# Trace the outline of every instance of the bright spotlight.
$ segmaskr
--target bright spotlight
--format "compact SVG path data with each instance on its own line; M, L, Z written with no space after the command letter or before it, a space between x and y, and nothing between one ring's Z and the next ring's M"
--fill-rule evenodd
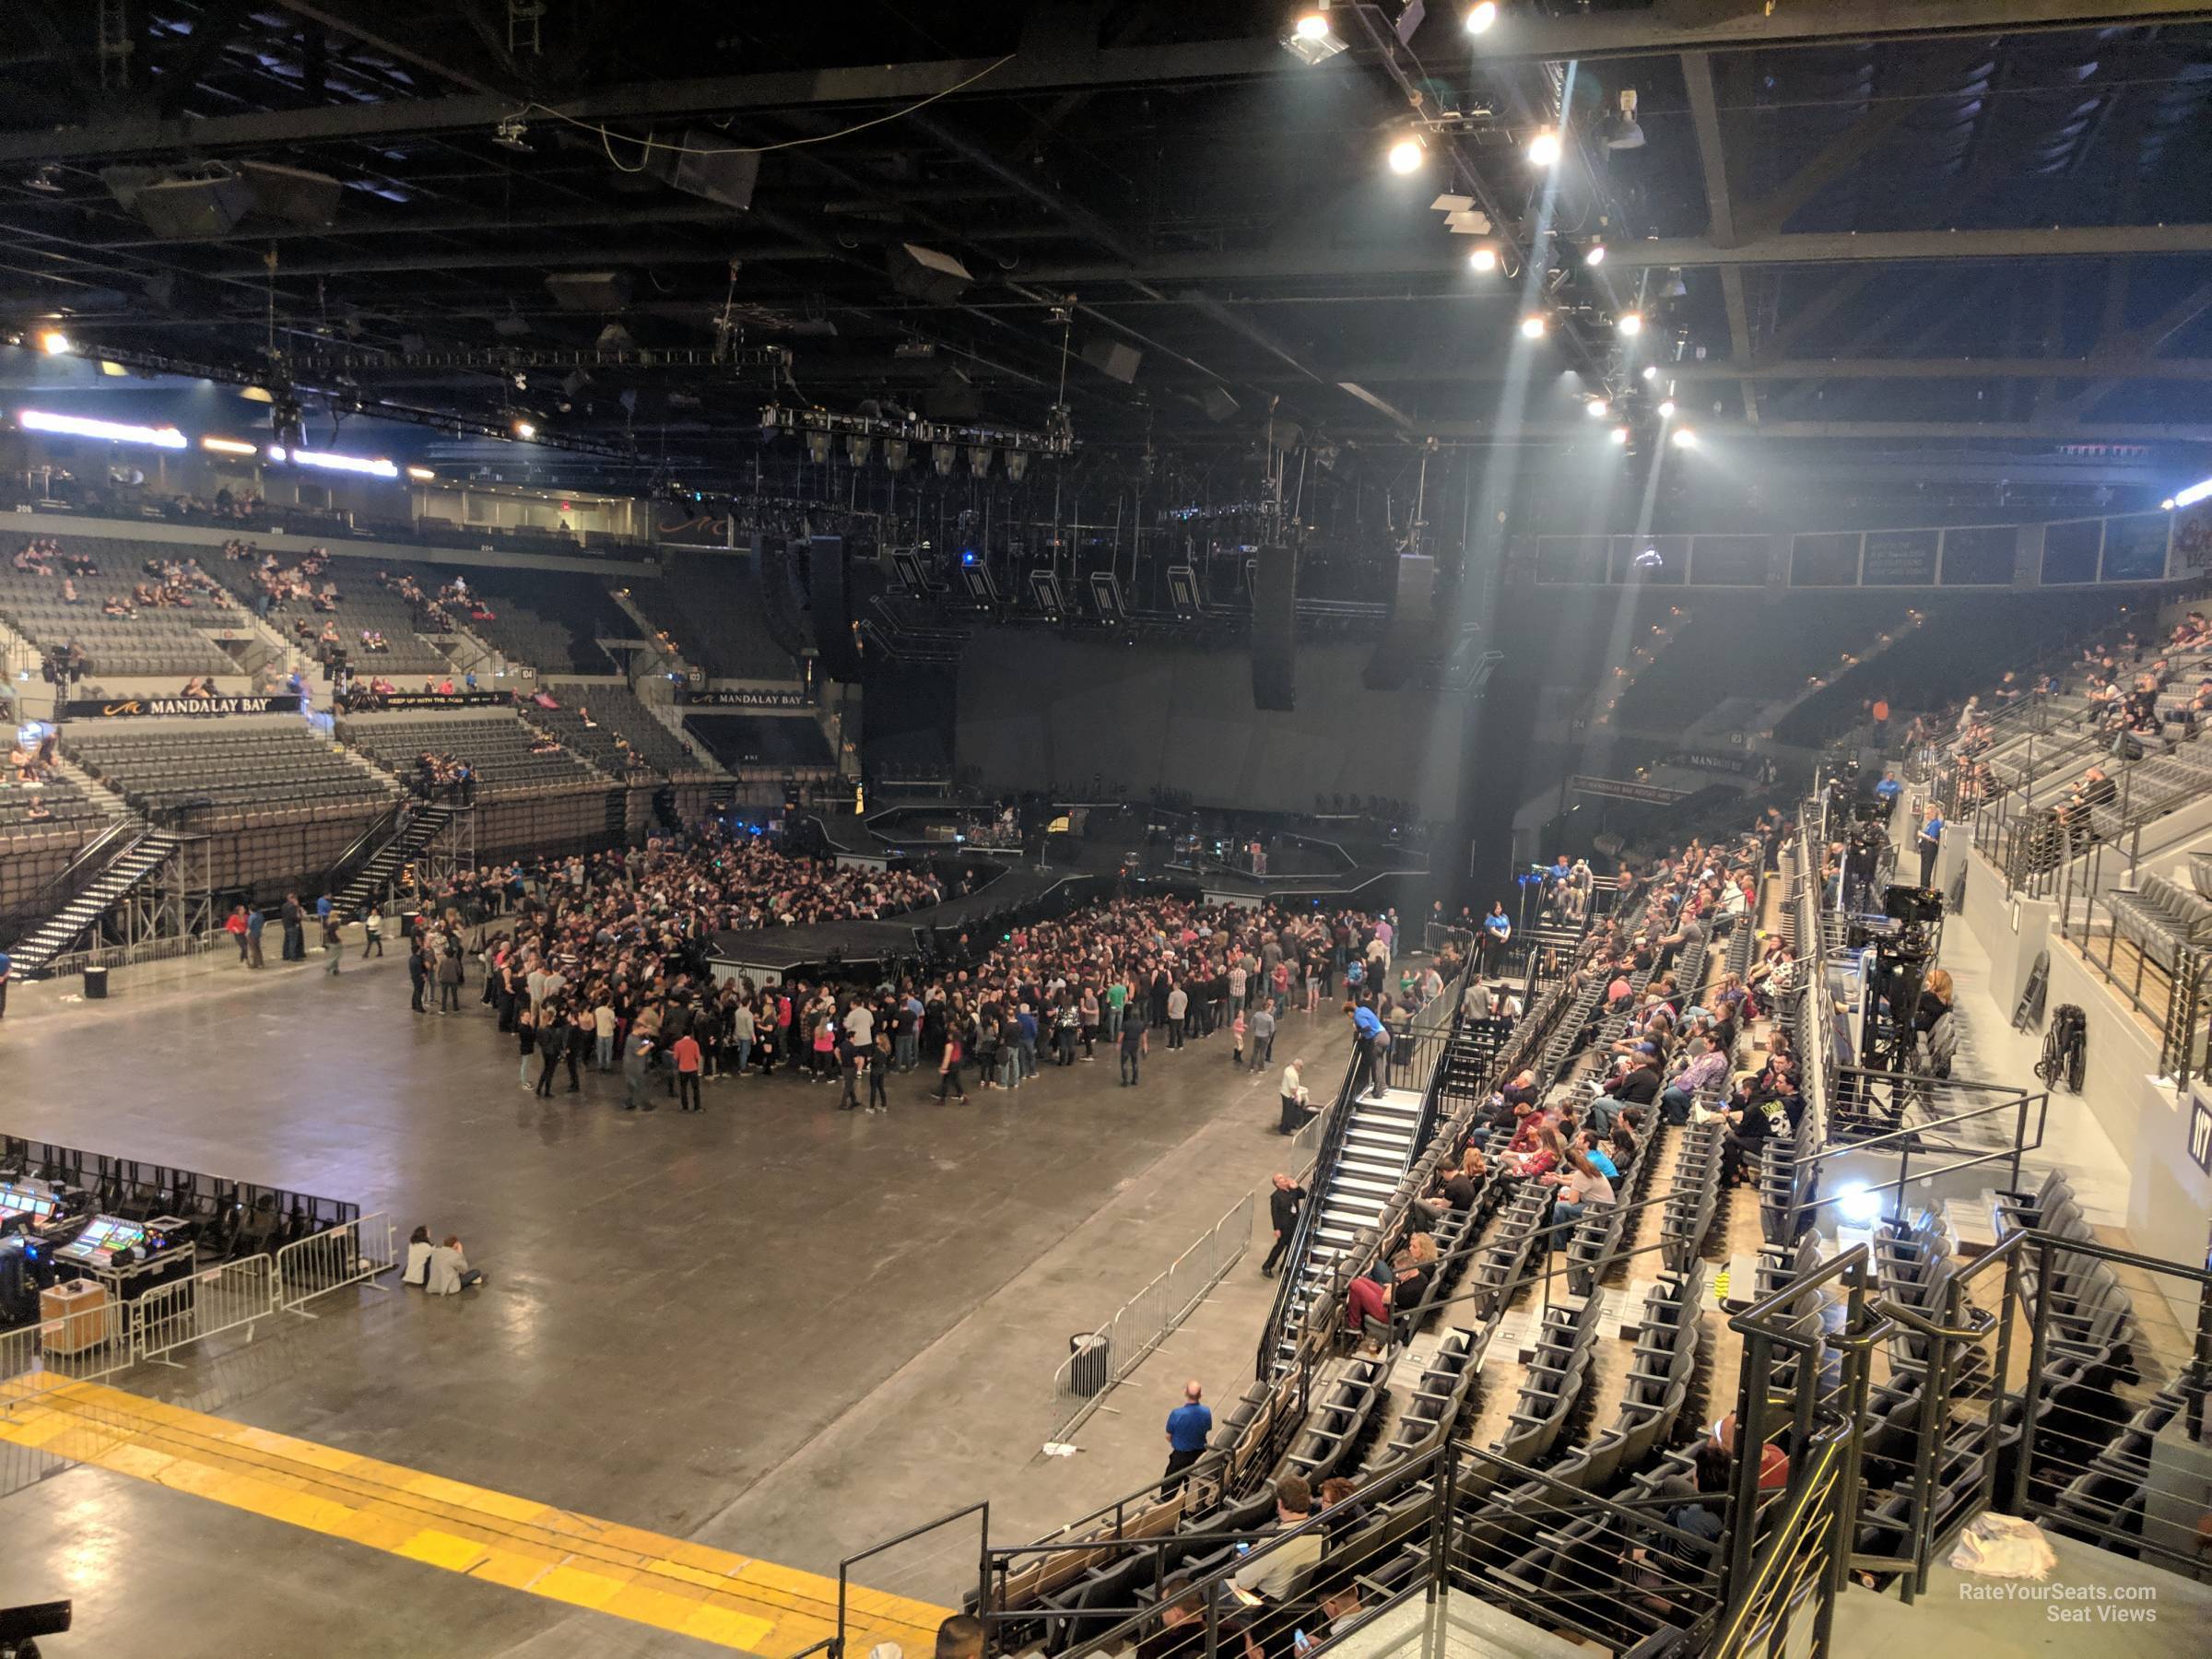
M1497 271L1500 262L1498 253L1494 247L1485 244L1474 249L1469 257L1469 265L1477 273L1487 274Z
M1695 447L1697 441L1695 432L1689 428L1682 428L1675 430L1670 437L1674 446L1680 449L1688 449Z
M1659 375L1658 368L1654 365L1646 365L1641 371L1641 377L1647 383L1655 382Z
M1864 1182L1853 1182L1842 1188L1837 1195L1836 1203L1839 1215L1846 1220L1859 1225L1876 1221L1881 1214L1882 1201L1880 1194L1871 1189Z
M1640 334L1643 324L1643 320L1640 312L1631 311L1621 313L1616 319L1617 331L1622 335L1631 336Z
M73 351L73 345L66 335L57 330L47 330L40 333L37 337L39 347L48 355L65 355Z
M2174 498L2167 498L2160 502L2161 510L2171 512L2175 510L2176 504Z
M2175 507L2187 507L2212 496L2212 478L2207 478L2176 492L2172 500Z
M1669 397L1661 401L1656 406L1656 411L1661 419L1671 418L1677 411L1677 404Z
M517 439L527 441L535 438L536 434L536 429L534 423L526 419L516 419L512 424L512 432Z
M1586 412L1592 418L1603 418L1611 411L1608 400L1603 397L1592 397L1586 404Z
M1520 325L1520 332L1525 338L1540 338L1547 333L1547 320L1542 312L1533 312L1524 317Z
M1488 30L1497 20L1499 8L1494 0L1481 0L1465 14L1464 21L1465 31L1470 35L1479 35Z
M1325 6L1305 9L1296 17L1288 34L1280 40L1283 47L1308 65L1322 63L1346 49L1347 42L1333 27Z
M1560 139L1557 134L1547 129L1540 131L1534 135L1527 146L1527 157L1532 163L1540 167L1550 167L1558 164L1562 153Z
M1425 146L1418 135L1406 135L1394 142L1387 152L1387 162L1391 171L1401 175L1409 174L1420 167L1425 154Z
M1586 265L1594 267L1601 265L1606 259L1606 250L1602 242L1594 242L1585 250L1584 262Z
M1611 442L1617 445L1624 445L1628 442L1630 433L1629 427L1624 424L1614 427L1609 435Z

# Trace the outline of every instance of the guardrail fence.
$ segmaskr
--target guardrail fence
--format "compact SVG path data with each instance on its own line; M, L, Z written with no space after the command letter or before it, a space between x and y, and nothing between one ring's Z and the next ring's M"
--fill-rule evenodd
M158 1287L125 1306L129 1312L132 1346L137 1360L175 1364L166 1357L176 1348L231 1330L251 1327L276 1312L277 1281L274 1258L265 1253L200 1271Z
M1063 1441L1095 1411L1107 1393L1166 1339L1246 1253L1253 1228L1254 1198L1249 1192L1230 1210L1097 1330L1071 1339L1071 1352L1053 1373L1053 1397L1058 1411L1052 1438Z
M395 1228L388 1215L380 1213L361 1218L297 1241L278 1251L275 1259L278 1307L307 1318L304 1304L348 1285L371 1281L397 1264Z

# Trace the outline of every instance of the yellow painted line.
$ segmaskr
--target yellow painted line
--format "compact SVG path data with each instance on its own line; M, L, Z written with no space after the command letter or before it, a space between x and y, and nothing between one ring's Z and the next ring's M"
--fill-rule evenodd
M91 1383L70 1382L41 1372L0 1384L0 1440L96 1466L441 1570L774 1659L789 1659L835 1631L837 1587L834 1580L337 1450ZM925 1654L947 1609L853 1585L848 1591L848 1649L860 1652L886 1640Z

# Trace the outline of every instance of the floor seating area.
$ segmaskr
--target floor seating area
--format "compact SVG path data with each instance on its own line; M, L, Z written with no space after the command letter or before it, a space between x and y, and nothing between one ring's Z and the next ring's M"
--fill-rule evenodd
M141 813L155 816L194 807L193 827L218 830L248 828L247 816L260 809L312 806L331 815L353 816L390 796L390 789L349 761L295 718L201 721L168 729L148 729L128 723L68 730L62 747L69 758Z
M340 722L336 728L337 739L410 784L417 778L422 755L450 755L471 765L479 791L493 794L604 782L602 778L566 750L539 754L531 751L543 738L511 711L501 710L424 721L393 716L366 716Z

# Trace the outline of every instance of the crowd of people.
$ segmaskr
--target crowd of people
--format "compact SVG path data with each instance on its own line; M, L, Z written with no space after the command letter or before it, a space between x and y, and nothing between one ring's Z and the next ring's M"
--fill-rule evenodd
M847 1110L886 1110L891 1077L926 1070L938 1101L970 1100L970 1090L1017 1092L1047 1070L1115 1058L1122 1086L1137 1087L1149 1054L1222 1039L1228 1059L1251 1072L1274 1066L1279 1025L1295 1006L1313 1013L1341 993L1363 1018L1400 1030L1425 1000L1440 996L1459 961L1396 962L1394 918L1305 908L1258 911L1158 895L1117 897L1053 919L1017 924L994 942L960 947L935 969L871 986L716 979L706 958L722 931L888 916L959 894L937 871L844 868L787 855L758 839L712 825L627 850L466 873L419 899L423 922L409 944L414 1007L426 1014L458 1010L458 986L481 975L481 998L516 1043L520 1083L548 1095L565 1070L568 1091L582 1092L585 1069L622 1076L625 1108L651 1110L662 1097L695 1111L706 1084L783 1070L836 1087ZM1282 1088L1302 1121L1304 1090L1292 1055Z

